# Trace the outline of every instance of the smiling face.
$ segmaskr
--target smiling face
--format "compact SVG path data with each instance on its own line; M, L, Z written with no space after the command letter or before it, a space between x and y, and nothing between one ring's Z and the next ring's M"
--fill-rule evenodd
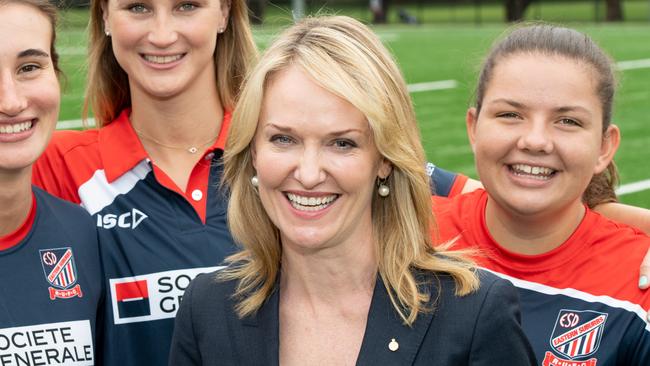
M48 18L34 7L16 2L0 5L0 81L0 171L4 172L28 169L46 147L57 120L60 97L59 85L50 54L50 45L52 37L51 24Z
M371 214L371 203L377 177L386 177L390 171L389 164L382 159L375 146L369 125L364 115L350 103L322 88L297 66L291 66L273 76L266 90L258 126L253 142L253 162L259 181L259 195L267 214L280 231L283 246L305 251L318 250L347 243L354 245L371 242L372 231Z
M559 56L550 56L537 53L519 53L502 58L494 69L482 102L482 107L477 117L475 109L470 109L467 116L468 132L475 155L476 167L481 180L489 194L491 202L502 211L521 216L540 215L557 215L569 209L582 206L581 197L593 175L603 171L611 160L618 144L618 131L615 126L610 126L604 140L602 129L602 105L595 91L595 76L592 68L574 60Z
M228 7L218 0L181 1L177 0L147 0L143 1L125 0L110 0L103 6L104 27L110 34L113 52L118 62L129 77L129 83L134 95L144 94L154 98L170 98L188 90L202 90L208 86L215 88L215 75L214 54L219 30L227 27Z

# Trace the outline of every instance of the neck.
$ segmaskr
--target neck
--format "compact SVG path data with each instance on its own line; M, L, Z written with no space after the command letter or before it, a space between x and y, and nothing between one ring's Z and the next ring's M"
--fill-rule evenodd
M3 207L0 211L0 237L5 236L17 230L27 217L31 208L32 203L31 180L31 166L26 170L19 173L20 174L0 172L0 186L3 188L0 191L0 207Z
M487 206L484 214L488 230L499 245L513 252L528 255L534 255L546 253L558 247L566 241L575 231L584 217L586 210L584 206L579 200L561 211L528 216L516 214L500 207L492 199L488 198Z
M163 145L178 147L176 154L188 153L184 149L202 144L208 146L201 146L201 150L205 150L218 136L224 111L216 85L216 77L213 70L209 74L203 75L190 87L174 96L167 98L155 98L138 88L131 88L132 109L130 118L134 128L142 134L141 140L149 139L148 144L144 141L146 147L153 147L153 141L159 142L157 148L169 152L175 149L165 149ZM213 137L213 141L206 142Z
M288 248L283 250L282 262L281 293L283 297L301 298L312 304L319 303L342 304L344 299L354 296L372 297L377 274L377 264L371 240L364 245L358 245L344 252L323 250L315 253L298 253Z

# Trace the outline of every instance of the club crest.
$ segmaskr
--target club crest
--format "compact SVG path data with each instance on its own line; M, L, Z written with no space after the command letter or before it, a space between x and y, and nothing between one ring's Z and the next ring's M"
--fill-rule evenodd
M76 266L72 249L68 247L63 248L47 249L39 250L40 259L46 279L53 287L48 287L50 299L54 301L57 297L65 299L77 296L82 297L83 293L79 284L76 284L77 280Z
M544 365L552 365L559 361L562 361L571 366L574 360L585 358L593 354L598 350L603 333L608 314L588 310L580 311L576 310L562 309L558 314L550 340L550 344L553 351L557 352L561 357L565 357L568 359L562 359L554 355L550 351L546 353ZM591 365L596 365L597 359L586 360L586 364Z

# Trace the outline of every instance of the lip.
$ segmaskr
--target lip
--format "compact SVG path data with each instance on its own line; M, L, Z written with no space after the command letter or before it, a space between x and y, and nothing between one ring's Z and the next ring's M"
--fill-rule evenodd
M281 193L285 200L287 206L290 212L294 215L300 218L309 220L313 220L318 219L325 215L336 205L338 200L342 196L339 194L328 192L319 192L297 191L292 191L282 191ZM328 197L336 194L336 198L328 204L325 208L314 211L306 211L300 210L294 207L291 202L287 196L289 194L297 195L304 197L315 197L313 198L322 197Z
M140 53L139 55L144 64L153 69L160 70L165 70L173 68L182 63L187 54L188 53L168 53L164 54L154 53ZM173 61L164 63L154 62L147 59L147 57L164 58L170 58L180 56L179 58Z
M26 122L32 122L32 126L27 130L18 133L4 134L0 134L0 143L8 143L17 142L28 139L34 133L36 125L38 124L38 118L23 118L15 119L6 119L0 120L0 125L8 125Z

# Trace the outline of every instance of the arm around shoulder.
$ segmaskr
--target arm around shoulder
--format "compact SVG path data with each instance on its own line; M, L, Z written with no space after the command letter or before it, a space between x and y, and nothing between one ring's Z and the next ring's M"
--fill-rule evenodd
M650 236L650 210L648 209L638 207L619 203L604 203L594 207L594 210L611 219L637 228L643 231Z
M475 327L473 337L470 364L474 366L503 365L536 365L536 360L531 346L520 324L521 316L517 291L511 283L502 279L494 279L483 282L486 277L482 277L482 286L486 286L487 293L481 306Z

